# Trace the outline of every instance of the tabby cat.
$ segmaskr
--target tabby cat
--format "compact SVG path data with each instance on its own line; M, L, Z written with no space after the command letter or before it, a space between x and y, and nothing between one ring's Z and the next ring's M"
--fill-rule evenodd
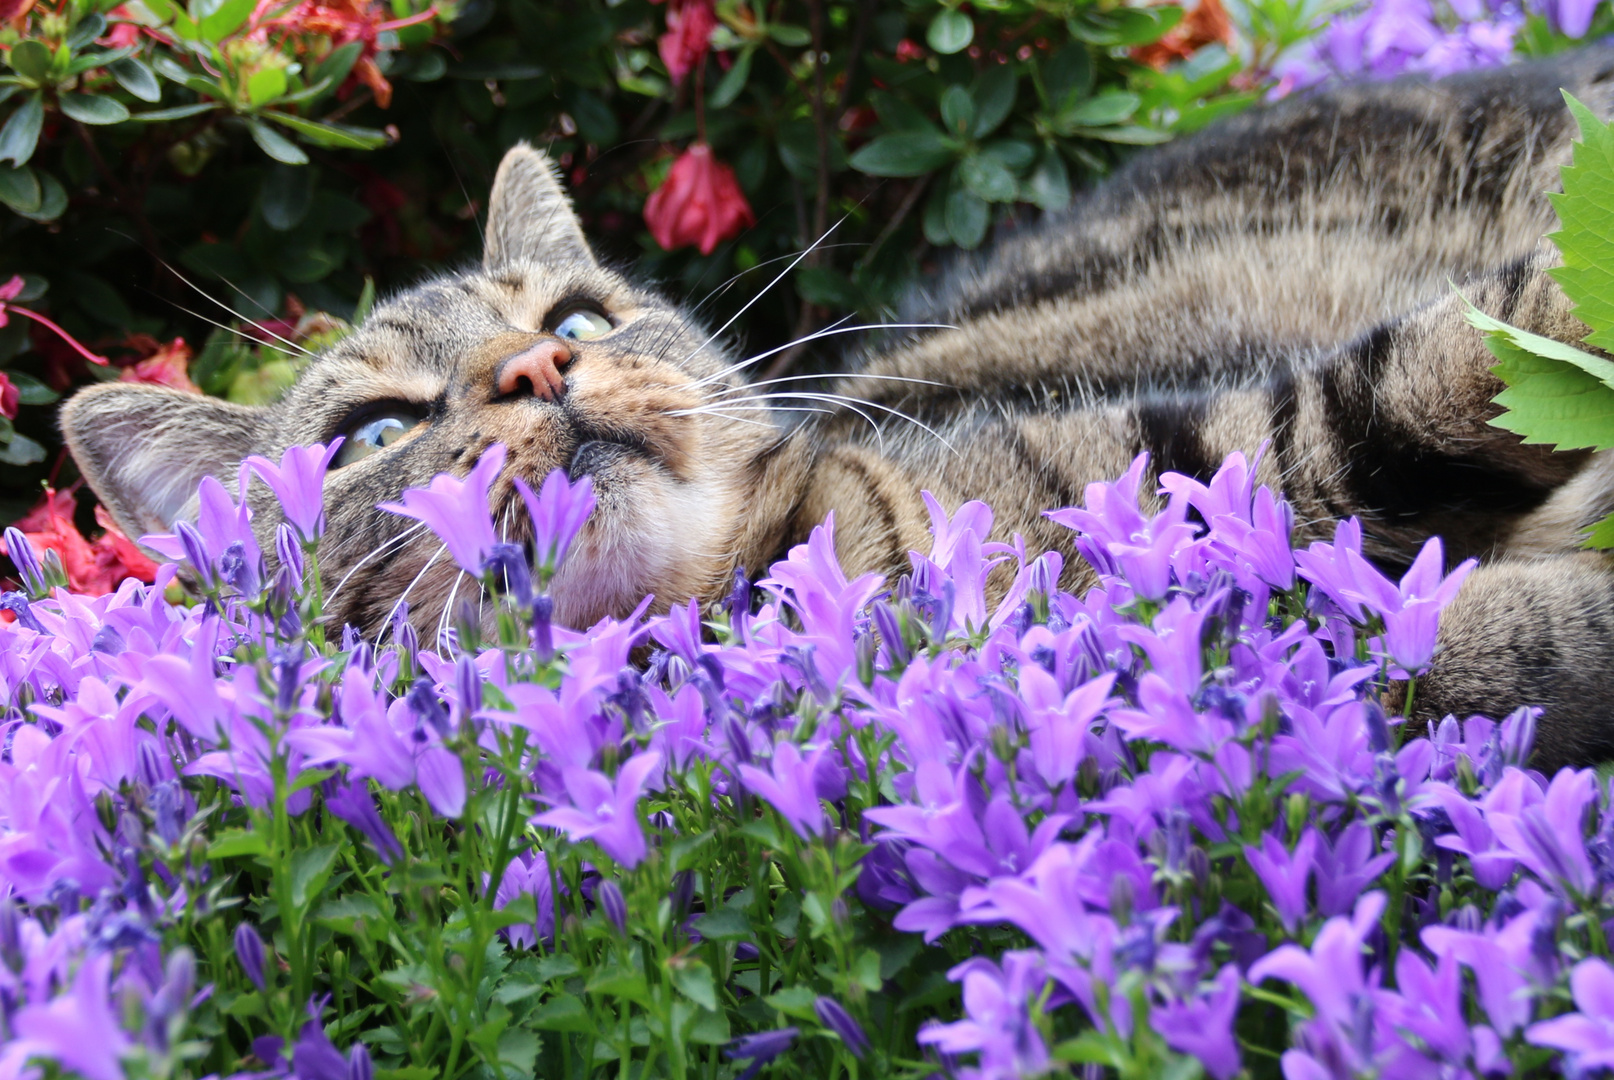
M1614 53L1599 51L1485 73L1337 89L1264 107L1137 159L1068 212L1012 234L917 297L901 322L957 326L899 333L870 347L839 391L867 402L786 426L734 356L689 313L596 259L548 160L524 144L507 153L493 186L482 266L431 280L380 305L358 330L311 362L283 401L259 409L140 384L103 384L76 395L61 413L66 439L90 484L131 536L165 529L187 511L203 474L230 479L243 456L345 437L325 491L330 526L320 555L334 616L377 632L405 595L420 627L436 625L463 582L435 539L375 506L443 471L463 474L493 442L510 448L493 505L514 539L525 529L509 477L539 478L557 466L593 476L599 507L555 585L556 617L574 626L630 610L648 592L667 602L724 595L737 567L759 572L835 510L837 547L847 571L903 572L908 549L929 547L921 488L950 508L979 497L997 508L996 535L1066 552L1065 587L1080 590L1092 573L1041 509L1081 503L1086 482L1118 476L1141 449L1151 451L1151 468L1207 477L1227 453L1270 443L1259 476L1293 500L1299 543L1330 535L1336 518L1359 515L1382 565L1403 568L1425 537L1443 535L1451 558L1483 557L1444 620L1438 668L1416 695L1421 715L1502 713L1521 702L1545 704L1542 767L1614 751L1614 574L1606 557L1576 550L1585 528L1614 508L1614 457L1533 448L1495 427L1493 360L1466 321L1453 282L1483 310L1540 334L1575 342L1586 332L1549 276L1552 188L1574 132L1559 87L1606 115L1614 104ZM262 485L252 485L261 529L279 520Z

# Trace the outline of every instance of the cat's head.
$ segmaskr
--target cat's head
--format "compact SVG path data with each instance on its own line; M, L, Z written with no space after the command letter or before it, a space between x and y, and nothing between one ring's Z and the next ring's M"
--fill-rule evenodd
M479 587L464 579L424 528L400 539L413 522L374 508L442 472L464 475L494 442L508 447L508 460L493 490L494 523L514 542L529 539L531 526L510 478L536 484L555 467L592 475L598 506L554 585L557 619L576 627L630 609L648 592L664 604L719 589L733 567L759 464L781 440L766 413L746 404L743 380L721 348L685 311L597 262L549 160L524 144L507 153L492 188L483 265L438 278L379 304L358 330L312 360L282 401L257 408L140 384L106 384L80 392L62 410L65 438L91 486L130 536L168 531L176 519L194 515L197 482L213 474L232 486L239 461L253 453L277 460L285 447L346 438L324 486L328 529L319 554L333 616L375 630L406 595L417 626L436 621L454 595L476 599ZM265 538L279 518L262 483L251 484L255 521Z

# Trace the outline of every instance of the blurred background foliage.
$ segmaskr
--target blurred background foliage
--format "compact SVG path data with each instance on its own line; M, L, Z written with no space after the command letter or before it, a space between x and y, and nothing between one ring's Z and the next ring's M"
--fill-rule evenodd
M717 323L729 318L795 256L823 238L738 324L749 351L779 350L757 371L817 370L839 350L834 338L794 349L788 343L836 323L889 320L904 290L994 233L1055 209L1135 150L1191 130L1287 86L1279 63L1338 6L1327 0L1189 0L1189 7L1090 0L208 0L0 0L0 282L0 434L0 523L38 508L42 483L69 489L76 477L55 433L54 404L74 387L96 379L140 379L256 403L272 399L295 377L302 354L340 335L382 293L478 256L485 197L502 151L523 138L548 150L561 166L600 254L692 302ZM75 520L93 532L89 499L79 499ZM68 338L111 362L90 363Z

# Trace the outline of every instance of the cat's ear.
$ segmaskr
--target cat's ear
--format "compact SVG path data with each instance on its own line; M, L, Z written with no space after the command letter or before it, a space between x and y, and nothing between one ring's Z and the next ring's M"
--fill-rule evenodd
M119 527L130 537L169 531L206 474L233 479L238 463L252 452L255 437L266 421L265 409L234 404L214 397L146 385L113 383L88 388L71 397L62 408L59 421L67 444L87 482L111 512Z
M529 260L552 263L583 262L594 265L594 258L554 163L544 154L523 142L508 150L500 164L491 193L483 264L488 268Z

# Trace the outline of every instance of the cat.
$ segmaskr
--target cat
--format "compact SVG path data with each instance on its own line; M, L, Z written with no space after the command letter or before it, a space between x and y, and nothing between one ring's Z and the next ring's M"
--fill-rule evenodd
M1042 509L1082 503L1085 483L1116 477L1145 449L1151 469L1206 477L1229 452L1268 445L1258 475L1293 502L1297 544L1331 535L1335 520L1356 514L1380 565L1404 568L1426 537L1442 535L1451 558L1484 558L1446 614L1436 668L1416 693L1419 719L1543 704L1539 765L1590 761L1614 748L1614 574L1605 556L1578 550L1586 528L1614 508L1614 458L1587 452L1552 453L1489 425L1500 382L1452 284L1483 310L1541 335L1577 342L1586 332L1549 276L1552 189L1574 132L1560 86L1605 116L1614 104L1614 52L1593 52L1450 78L1340 87L1262 107L1139 157L1063 213L1009 235L916 294L900 322L956 326L896 332L872 343L837 390L857 401L790 426L721 339L679 306L596 259L551 162L525 144L508 151L493 183L481 267L441 276L381 303L354 333L311 361L282 401L256 408L145 385L107 384L80 391L61 411L63 434L86 479L130 536L164 530L191 511L202 475L230 480L243 456L345 437L325 490L329 526L319 555L331 614L376 633L404 599L421 629L443 624L466 583L432 536L376 506L444 471L463 475L494 442L510 451L493 495L496 521L518 540L525 527L509 477L540 478L556 467L592 476L599 506L554 584L555 618L574 627L630 610L649 592L666 604L725 596L737 567L758 573L834 510L837 548L846 571L904 572L908 550L929 548L924 488L950 510L975 497L996 507L995 538L1066 553L1063 587L1080 591L1094 576ZM265 537L279 517L261 484L250 493Z

